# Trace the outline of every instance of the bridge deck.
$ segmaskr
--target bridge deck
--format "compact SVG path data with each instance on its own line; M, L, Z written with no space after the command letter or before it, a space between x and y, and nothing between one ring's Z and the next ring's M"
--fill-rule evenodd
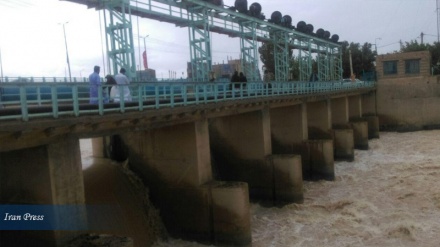
M106 103L108 99L107 93L110 86L106 85L100 87L98 100L99 104L89 104L89 83L3 83L0 93L0 103L2 107L0 111L0 120L18 120L27 121L38 118L58 118L62 116L77 117L81 115L103 115L111 113L123 113L127 111L142 111L150 109L172 108L182 106L201 105L226 101L240 100L295 95L311 95L321 93L327 94L340 93L348 90L369 89L375 89L375 82L350 83L332 82L303 82L263 83L255 83L237 84L233 86L229 83L134 83L129 86L132 97L132 102L121 102Z

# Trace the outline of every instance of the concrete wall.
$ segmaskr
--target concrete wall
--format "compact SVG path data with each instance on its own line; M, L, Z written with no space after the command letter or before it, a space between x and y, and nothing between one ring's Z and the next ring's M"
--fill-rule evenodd
M7 152L0 152L0 204L47 205L85 205L85 199L79 142L77 138L70 137L61 141L42 146ZM9 241L13 242L15 246L23 246L30 243L33 246L61 246L67 241L74 237L79 233L75 231L56 231L2 231L0 237L0 246L12 246ZM61 225L69 224L86 227L87 225L87 217L85 207L78 206L71 214L65 215L59 215L55 214L56 222Z
M433 127L440 124L440 76L428 76L424 77L414 77L390 79L382 79L378 81L377 98L378 115L380 119L380 123L381 129L396 130L414 130Z

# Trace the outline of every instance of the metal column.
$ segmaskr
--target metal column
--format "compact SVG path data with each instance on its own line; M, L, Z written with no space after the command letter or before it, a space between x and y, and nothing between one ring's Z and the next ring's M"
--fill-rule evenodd
M342 56L341 47L336 47L331 49L330 48L330 53L329 57L331 72L331 80L342 80L343 69L342 66Z
M317 62L318 68L318 77L320 81L329 81L331 77L330 72L330 61L332 57L330 56L329 55L329 49L328 45L324 45L324 46L319 45L318 48Z
M300 81L309 81L309 78L312 72L312 61L311 44L310 40L300 40L300 46L303 47L307 47L307 49L300 49L298 58L299 60L299 75Z
M133 42L133 36L131 20L131 14L129 0L114 0L110 2L104 2L104 7L109 13L109 20L105 17L106 34L109 39L107 39L107 54L110 59L111 63L112 72L108 72L114 74L118 73L121 67L125 68L128 77L131 78L135 77L136 72Z
M189 9L190 14L190 21L188 29L189 31L190 46L191 60L191 64L192 80L196 82L209 80L209 73L212 69L212 60L210 38L209 28L208 13L208 8L201 6L196 6Z
M259 65L258 66L259 61L258 52L257 42L256 29L257 23L248 21L246 22L240 23L240 32L241 34L240 39L241 61L241 67L249 82L250 81L261 81L261 77L258 69Z
M284 32L274 32L273 35L274 52L275 70L275 80L280 82L284 81L288 81L289 75L289 37L288 33Z

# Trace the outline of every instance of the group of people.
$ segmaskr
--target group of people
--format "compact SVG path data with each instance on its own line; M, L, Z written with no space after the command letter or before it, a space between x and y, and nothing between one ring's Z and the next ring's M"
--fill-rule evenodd
M240 88L240 83L246 83L247 81L247 79L243 72L238 73L238 71L235 71L231 78L231 83L233 83L235 88Z
M105 85L108 85L108 90L102 90L102 98L104 103L113 102L118 102L122 100L125 101L132 101L131 93L128 86L130 82L126 74L125 68L121 68L118 74L114 76L108 75L105 77L106 81ZM100 71L100 66L94 66L94 72L89 76L90 90L90 104L98 104L99 100L99 89L103 84L99 75Z

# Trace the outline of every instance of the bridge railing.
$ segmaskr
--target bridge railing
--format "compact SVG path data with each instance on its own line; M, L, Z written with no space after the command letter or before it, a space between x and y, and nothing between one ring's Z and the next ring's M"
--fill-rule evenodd
M214 82L210 83L133 83L129 85L119 85L119 96L111 92L111 85L103 85L98 88L98 97L90 98L90 87L88 83L52 83L45 82L37 83L0 83L0 120L16 120L29 121L30 119L46 117L57 118L61 116L102 115L114 112L124 113L128 111L138 111L206 104L234 100L240 100L263 97L273 97L291 95L303 95L339 92L364 88L375 88L375 82L360 82L356 83L346 82L275 82L267 83L259 82L239 83L235 84ZM129 87L131 99L124 100L124 87ZM91 100L96 103L92 104Z

